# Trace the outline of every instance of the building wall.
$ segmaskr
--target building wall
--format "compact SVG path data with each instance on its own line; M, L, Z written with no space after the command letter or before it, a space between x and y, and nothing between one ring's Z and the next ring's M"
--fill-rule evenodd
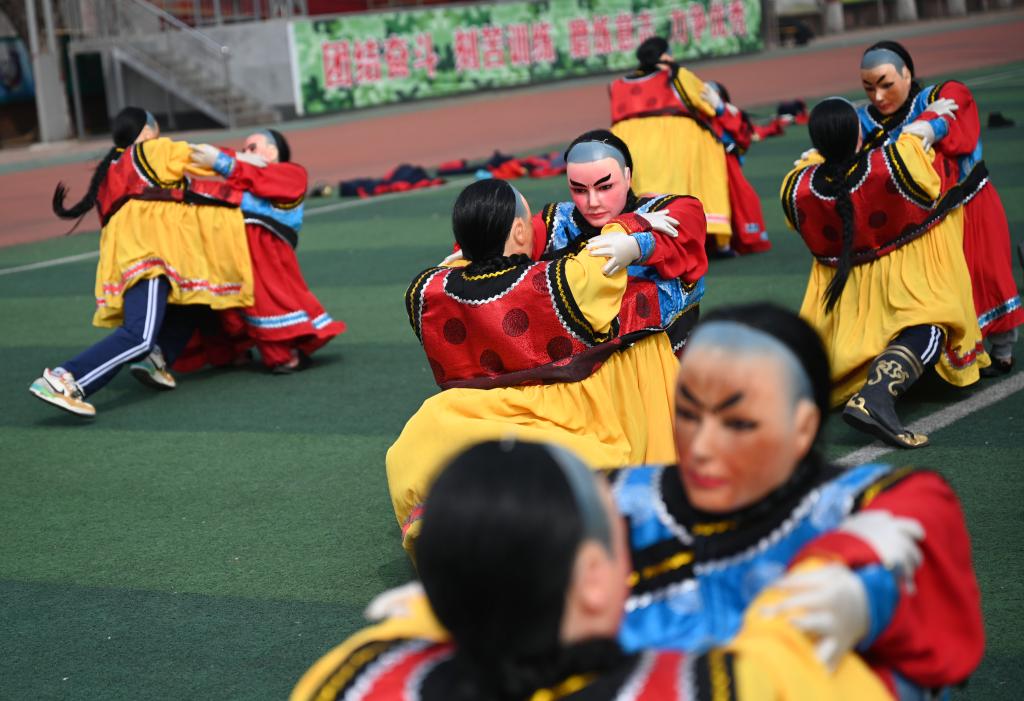
M231 48L232 55L231 68L233 82L264 103L280 109L286 117L294 115L294 100L288 43L287 19L204 28L202 31L216 41ZM155 113L165 113L166 103L165 90L127 69L125 75L126 98L129 104L143 105ZM190 111L191 107L174 100L174 110Z

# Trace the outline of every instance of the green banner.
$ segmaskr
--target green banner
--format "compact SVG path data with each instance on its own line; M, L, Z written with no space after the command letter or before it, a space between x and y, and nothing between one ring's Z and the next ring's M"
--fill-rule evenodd
M290 35L297 111L301 114L313 114L617 71L627 71L636 66L635 51L641 40L656 35L669 39L671 52L677 60L734 54L762 49L760 32L761 12L759 0L703 0L692 2L661 0L551 0L532 2L491 3L386 13L357 14L291 22Z

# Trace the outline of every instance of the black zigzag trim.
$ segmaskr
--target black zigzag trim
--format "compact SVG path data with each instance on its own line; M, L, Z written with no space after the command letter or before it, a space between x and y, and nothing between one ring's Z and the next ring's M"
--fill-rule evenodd
M555 216L557 209L559 203L549 203L542 208L542 220L546 231L548 235L549 244L553 233Z
M869 151L875 148L883 146L888 137L888 132L882 127L876 127L869 133L864 136L861 152Z
M564 326L584 344L591 346L605 342L618 335L619 327L618 319L614 320L608 333L597 333L587 321L572 294L565 271L567 258L561 258L551 262L548 266L546 271L553 304Z
M693 551L674 538L659 541L647 547L631 552L633 571L630 576L630 597L637 597L660 591L674 584L694 579L693 562Z
M789 174L784 182L781 195L781 202L784 213L790 226L795 230L799 231L799 224L795 204L794 196L796 188L801 176L806 170L813 166L808 166L794 171Z
M406 310L410 324L421 343L422 343L422 319L418 301L426 284L432 277L432 275L443 269L436 267L431 267L419 274L413 281L407 290L405 297Z
M320 698L325 695L325 690L329 689L334 694L329 698L338 699L344 698L347 692L356 685L366 672L368 667L382 656L397 647L409 641L407 640L373 641L356 649L329 674L325 676L315 694L311 694L311 698Z
M935 202L920 185L911 176L909 169L894 143L883 148L883 155L894 181L901 193L908 199L922 208L930 209Z
M693 666L696 701L736 701L737 696L734 653L717 650L713 650L698 657L694 662Z
M132 149L132 154L133 160L139 170L150 183L156 187L167 189L174 188L184 188L186 185L184 178L176 180L163 180L158 177L156 170L149 162L146 155L143 142L135 145Z

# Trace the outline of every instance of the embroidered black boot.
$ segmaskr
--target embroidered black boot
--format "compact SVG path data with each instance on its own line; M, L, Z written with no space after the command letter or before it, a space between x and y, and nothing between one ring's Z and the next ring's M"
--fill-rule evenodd
M891 344L869 366L867 382L847 402L842 415L844 421L855 428L870 434L893 446L903 448L918 448L927 445L929 441L927 436L910 431L904 427L895 410L895 401L923 374L924 368L922 363L910 349L903 345Z

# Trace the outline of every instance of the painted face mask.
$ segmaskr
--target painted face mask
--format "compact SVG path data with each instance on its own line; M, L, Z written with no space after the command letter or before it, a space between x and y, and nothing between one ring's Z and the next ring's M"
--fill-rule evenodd
M599 141L584 141L573 146L567 154L567 178L573 202L590 225L600 228L624 210L631 184L631 174L623 154L612 145Z
M912 85L912 76L909 68L900 56L891 50L879 48L866 52L862 60L860 70L863 88L872 105L883 115L893 114L901 108L908 98Z
M812 444L817 427L817 411L811 398L810 381L790 351L766 334L729 322L713 322L695 332L682 361L677 386L675 435L680 474L689 499L695 507L713 513L725 513L755 504L788 480Z
M275 146L273 139L266 133L261 131L253 134L247 137L243 150L263 158L267 163L276 161L276 148L272 150L271 147Z

